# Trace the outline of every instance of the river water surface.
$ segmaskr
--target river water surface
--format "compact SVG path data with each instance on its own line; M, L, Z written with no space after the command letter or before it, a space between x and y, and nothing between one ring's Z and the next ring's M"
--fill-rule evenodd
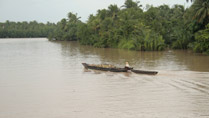
M189 51L179 51L145 52L130 51L117 49L109 49L95 48L87 46L82 46L75 42L51 42L46 39L40 39L0 39L0 118L209 118L209 56L204 56L200 54L195 54ZM155 70L160 73L154 76L129 73L119 73L85 70L81 64L83 62L95 64L102 64L100 63L112 64L122 68L125 64L125 61L129 61L130 65L136 69L151 70Z

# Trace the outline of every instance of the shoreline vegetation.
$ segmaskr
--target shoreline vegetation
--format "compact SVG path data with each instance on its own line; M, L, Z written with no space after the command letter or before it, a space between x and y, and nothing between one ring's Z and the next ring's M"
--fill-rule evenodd
M0 38L35 38L40 37L38 38L44 37L48 37L49 33L53 32L56 27L56 24L47 22L46 24L42 23L39 23L35 21L27 22L26 21L22 22L17 22L7 21L4 23L0 23Z
M23 36L23 37L46 36L49 40L68 41L77 41L83 45L88 45L100 48L118 48L131 50L144 51L159 51L164 50L168 48L177 49L190 49L197 53L201 53L209 55L209 0L192 0L192 5L188 8L186 8L182 5L175 5L171 7L167 5L163 5L156 7L151 5L141 6L140 1L126 0L123 6L119 7L116 5L111 5L106 9L99 9L95 15L91 14L86 22L82 22L76 13L69 12L68 17L60 20L57 24L49 23L45 24L41 23L38 23L34 21L29 23L25 22L19 23L12 22L0 23L0 37L15 37L17 38Z

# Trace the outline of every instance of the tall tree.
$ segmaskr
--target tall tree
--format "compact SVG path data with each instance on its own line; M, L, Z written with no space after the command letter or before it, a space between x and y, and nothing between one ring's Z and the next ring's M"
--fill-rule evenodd
M133 2L135 1L131 0L126 0L123 6L121 7L130 8L135 8L142 7L142 5L139 5L140 1Z
M205 25L209 23L209 0L195 0L191 8L192 8L192 10L194 13L193 19L198 21L199 23L203 23Z

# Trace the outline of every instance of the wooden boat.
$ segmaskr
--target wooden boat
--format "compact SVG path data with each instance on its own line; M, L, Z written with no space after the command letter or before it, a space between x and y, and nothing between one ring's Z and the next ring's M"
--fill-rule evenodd
M119 72L126 72L129 71L125 68L118 68L112 65L106 64L99 64L101 65L92 64L82 63L83 66L87 69L101 70L104 71Z
M126 67L122 68L118 68L112 65L106 64L101 64L95 65L97 64L92 64L82 63L83 66L87 69L101 70L104 71L119 72L128 72L126 71L130 70L135 73L138 74L144 74L155 75L159 72L155 71L151 71L139 70L135 70L132 68Z
M150 71L140 70L136 70L132 69L131 71L138 74L144 74L155 75L159 72L155 71Z

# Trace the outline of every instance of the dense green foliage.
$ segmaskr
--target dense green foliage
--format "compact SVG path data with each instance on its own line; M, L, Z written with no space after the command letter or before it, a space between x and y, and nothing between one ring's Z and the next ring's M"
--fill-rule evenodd
M80 43L86 45L91 45L95 47L101 47L108 48L106 47L120 48L134 50L152 51L153 50L162 50L167 47L171 47L177 49L187 49L189 44L194 41L193 35L194 31L189 29L187 23L191 24L192 23L184 18L186 13L192 11L185 8L181 5L175 5L171 8L167 5L162 5L158 7L154 7L149 5L146 6L146 10L142 10L142 6L139 1L135 2L131 0L126 0L123 6L120 8L116 5L109 5L108 9L104 9L98 10L96 15L90 15L88 20L85 24L78 20L77 14L68 13L74 16L77 22L72 22L70 17L67 19L63 19L59 22L56 31L49 38L54 38L58 40L79 40ZM191 16L189 13L189 17Z
M192 34L193 35L192 39L194 39L189 43L188 47L189 47L195 51L195 52L204 53L209 55L209 38L208 40L209 34L209 0L194 0L194 2L190 8L187 11L184 16L185 16L186 21L186 25L188 29Z
M48 37L50 39L64 40L73 41L78 40L78 34L77 36L79 28L82 24L82 23L79 19L81 18L77 17L77 14L74 14L70 12L68 15L68 19L63 18L60 22L57 23L57 26L54 32L51 32Z
M126 0L123 6L119 8L117 5L110 5L108 9L104 9L98 10L96 15L90 15L86 23L81 22L77 16L77 14L69 13L68 19L63 19L57 24L57 28L53 34L49 36L50 39L54 38L57 40L78 40L82 44L87 45L91 45L95 47L100 47L105 48L109 47L116 48L120 48L132 50L141 50L145 51L162 50L168 47L175 49L183 49L192 48L196 52L208 52L208 30L206 26L208 22L209 11L208 13L209 0L191 0L193 3L191 7L186 9L181 5L174 5L172 8L167 5L163 5L155 7L148 5L146 6L146 10L142 10L142 6L139 1L135 2L132 0Z
M16 38L33 37L47 37L50 32L54 32L53 31L56 26L55 24L49 23L45 24L41 23L38 23L35 21L27 23L29 22L16 22L18 23L14 22L7 21L4 23L0 23L0 38Z
M190 48L196 52L205 53L209 53L208 29L209 19L209 0L185 0L188 2L192 2L192 5L188 8L185 9L183 5L175 5L171 7L167 5L163 5L156 7L150 5L142 6L139 1L126 0L123 6L119 7L116 5L111 5L106 9L99 9L95 15L91 14L88 19L85 23L81 21L77 14L71 13L68 14L68 18L64 18L59 22L55 25L50 23L45 24L34 22L26 23L28 22L16 23L12 22L0 23L0 37L43 37L47 36L51 40L57 40L78 41L84 45L90 45L95 47L108 48L119 48L132 50L151 51L157 51L162 50L166 48L181 49L186 49Z
M194 48L192 49L196 52L197 52L209 54L209 23L206 27L206 29L202 30L199 31L195 33L195 42L192 44Z

